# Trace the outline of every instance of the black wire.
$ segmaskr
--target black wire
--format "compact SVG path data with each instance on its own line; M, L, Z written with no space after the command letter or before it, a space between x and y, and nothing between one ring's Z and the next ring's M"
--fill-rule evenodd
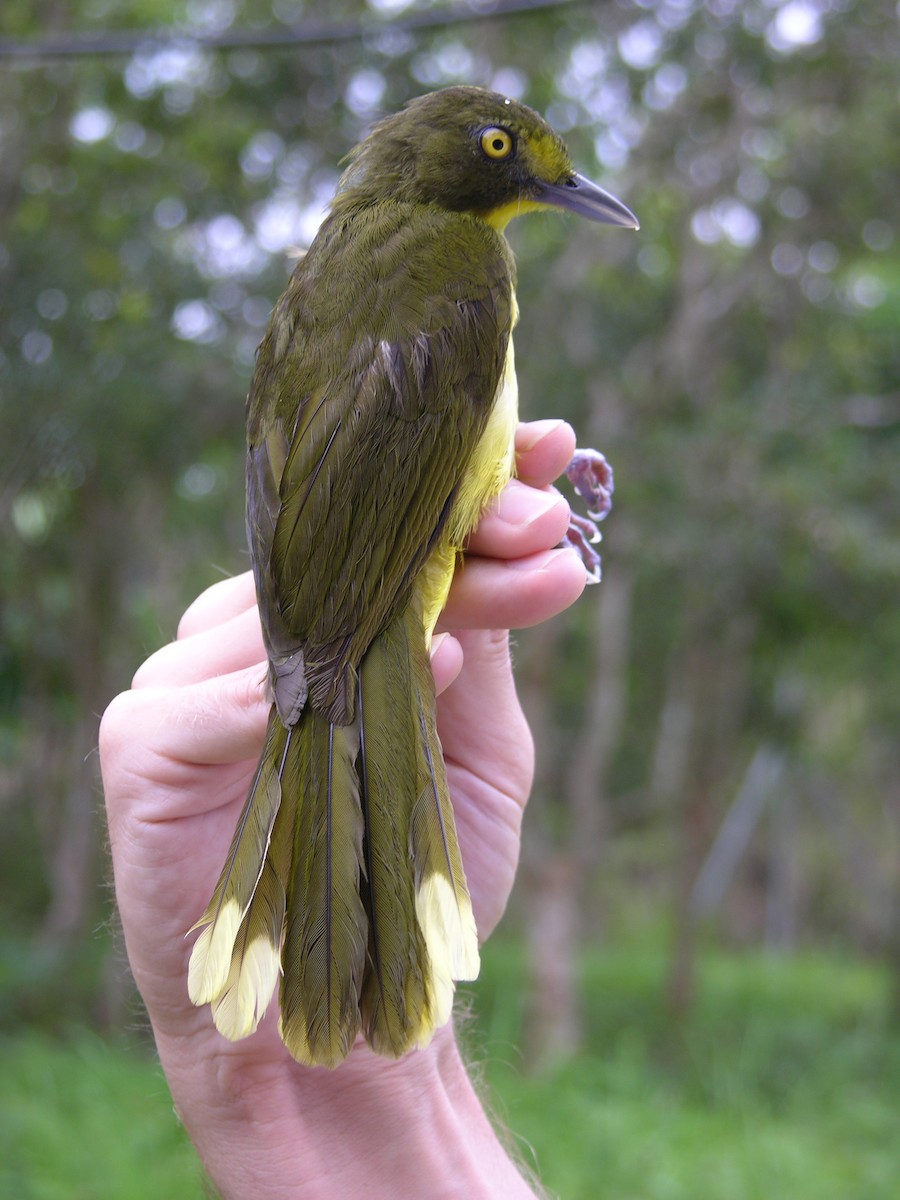
M268 49L301 45L318 45L358 40L385 32L410 32L551 9L581 2L576 0L490 0L489 2L416 12L395 20L369 19L339 22L308 21L288 27L265 30L238 29L206 34L163 29L110 31L99 33L76 33L28 40L0 38L0 59L20 61L132 54L138 50L149 51L176 46L216 50L240 48Z

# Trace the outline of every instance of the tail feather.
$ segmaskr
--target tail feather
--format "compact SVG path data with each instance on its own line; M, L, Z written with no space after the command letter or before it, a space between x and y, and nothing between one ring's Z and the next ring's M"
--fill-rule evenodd
M479 975L480 965L477 930L460 853L444 763L437 732L432 687L427 692L420 686L415 689L414 698L425 751L418 776L419 791L410 821L410 852L415 868L416 912L428 949L431 962L436 1026L445 1023L450 1017L455 981L474 980Z
M274 825L269 848L260 878L235 940L229 972L224 988L211 1007L216 1028L229 1040L237 1040L253 1033L271 1001L280 975L282 938L286 906L285 880L288 876L290 860L290 821L282 819L285 812L281 809Z
M335 1066L349 1053L360 1026L359 1000L366 955L367 918L360 896L363 828L356 764L359 747L359 725L337 726L307 709L295 729L291 751L286 761L281 785L298 799L293 835L292 862L287 891L287 919L283 952L283 978L281 988L281 1034L293 1057L302 1063Z
M421 1040L423 1030L432 1028L428 952L415 913L415 892L409 848L409 818L419 755L410 702L411 669L407 631L399 621L373 642L361 666L357 709L361 724L360 776L365 828L366 903L369 915L368 964L361 1000L363 1027L368 1042L378 1053L398 1057Z
M478 971L477 933L459 851L440 743L436 732L434 691L420 612L414 603L371 647L362 663L361 712L364 727L363 786L366 816L370 962L363 993L363 1019L367 1040L380 1053L399 1055L415 1045L424 1045L451 1014L454 980L475 978Z
M229 985L234 947L243 921L249 909L262 874L274 822L281 803L280 769L288 734L273 711L269 721L265 745L253 784L239 820L226 861L208 907L193 929L204 928L191 953L188 977L188 991L193 1003L199 1005L215 1001Z

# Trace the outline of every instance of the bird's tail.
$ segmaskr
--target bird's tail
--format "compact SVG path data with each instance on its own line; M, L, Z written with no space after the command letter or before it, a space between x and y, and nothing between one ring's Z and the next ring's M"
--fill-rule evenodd
M217 1028L233 1040L252 1034L267 1007L281 971L281 1034L292 1055L303 1063L335 1066L347 1055L360 1028L375 1051L395 1057L426 1041L450 1016L454 980L475 978L479 967L476 929L459 852L442 755L435 727L434 689L420 614L414 603L372 644L360 668L354 722L339 727L307 708L291 731L283 727L273 707L261 761L212 900L198 925L204 927L191 956L188 991L194 1004L211 1003Z

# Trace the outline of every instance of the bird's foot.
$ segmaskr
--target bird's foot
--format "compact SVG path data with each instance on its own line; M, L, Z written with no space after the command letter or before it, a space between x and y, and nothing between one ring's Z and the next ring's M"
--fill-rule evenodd
M588 502L587 517L572 512L568 531L561 544L575 550L581 557L588 574L588 583L598 583L601 577L601 557L594 547L602 538L598 525L611 511L614 486L612 469L603 454L593 449L578 449L565 472L578 495Z

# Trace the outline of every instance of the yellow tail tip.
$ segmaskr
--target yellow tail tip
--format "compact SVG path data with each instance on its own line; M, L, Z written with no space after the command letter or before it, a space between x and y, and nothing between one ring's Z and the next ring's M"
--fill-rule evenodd
M212 1004L213 1019L218 1031L229 1040L237 1041L254 1033L273 996L280 972L280 951L265 937L257 937L245 948L240 958L233 956L224 989Z
M192 1003L198 1006L212 1002L220 996L226 986L231 966L232 955L242 915L236 902L228 901L213 920L203 929L192 950L188 972L188 992Z

